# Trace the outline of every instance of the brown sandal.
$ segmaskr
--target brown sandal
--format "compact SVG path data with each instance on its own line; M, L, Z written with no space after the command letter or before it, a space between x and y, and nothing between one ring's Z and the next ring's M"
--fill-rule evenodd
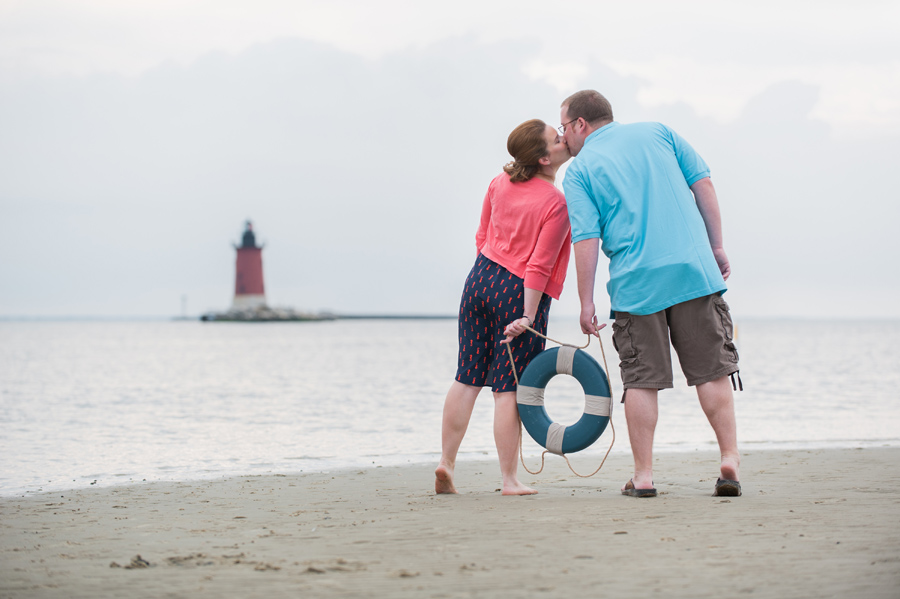
M642 489L636 489L631 478L621 491L623 495L640 498L656 497L658 494L656 488Z
M713 496L721 496L736 497L742 495L741 485L739 481L718 478L716 483Z

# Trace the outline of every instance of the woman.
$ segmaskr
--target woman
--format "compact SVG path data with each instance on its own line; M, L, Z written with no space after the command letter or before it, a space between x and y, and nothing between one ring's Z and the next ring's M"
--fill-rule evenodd
M556 171L571 157L564 141L553 127L535 118L520 125L509 135L507 147L514 160L491 182L483 204L480 224L476 235L477 259L466 281L460 305L458 371L445 400L442 429L442 458L436 470L435 493L456 493L453 477L456 457L481 388L490 384L495 398L494 435L499 457L504 495L524 495L537 493L517 479L517 453L520 429L516 399L516 381L505 345L510 342L519 376L533 357L544 350L544 339L531 334L519 337L528 325L545 335L551 296L558 300L565 278L570 252L571 233L564 196L554 185Z

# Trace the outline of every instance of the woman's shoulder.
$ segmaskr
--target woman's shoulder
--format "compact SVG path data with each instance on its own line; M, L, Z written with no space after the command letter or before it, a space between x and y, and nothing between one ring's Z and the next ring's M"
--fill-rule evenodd
M533 177L527 181L519 182L512 182L508 174L502 172L492 180L490 186L493 190L517 194L536 202L556 204L559 203L565 204L565 197L563 192L552 183L538 177Z
M535 177L528 181L528 183L532 183L534 192L541 195L545 196L549 201L565 203L565 197L563 191L558 188L555 184L543 179Z
M497 174L491 182L491 185L505 184L514 185L510 180L510 176L505 172L501 171L498 175Z
M516 184L512 183L508 174L504 172L502 172L494 177L491 181L488 187L489 191L495 193L508 187Z

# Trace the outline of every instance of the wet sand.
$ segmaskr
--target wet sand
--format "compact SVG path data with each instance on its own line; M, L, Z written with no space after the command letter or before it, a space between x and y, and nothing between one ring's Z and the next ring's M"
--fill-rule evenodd
M706 452L659 455L656 468L657 499L624 498L617 489L629 478L629 456L614 454L601 472L588 480L572 475L562 460L550 455L544 472L535 476L520 471L522 481L541 492L529 497L501 497L496 461L460 462L455 475L459 496L434 496L433 464L313 474L238 477L204 482L146 483L110 488L93 488L0 499L0 598L39 597L563 597L567 596L704 597L842 597L895 599L900 596L900 448L745 452L742 467L744 495L735 499L710 497L716 477L716 455ZM589 473L596 465L576 454L572 463Z

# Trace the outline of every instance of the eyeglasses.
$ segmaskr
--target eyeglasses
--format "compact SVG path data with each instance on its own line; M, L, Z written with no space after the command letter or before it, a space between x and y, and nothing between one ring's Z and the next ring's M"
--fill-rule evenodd
M558 127L559 132L564 135L566 126L577 121L579 119L577 118L565 123L564 123Z

